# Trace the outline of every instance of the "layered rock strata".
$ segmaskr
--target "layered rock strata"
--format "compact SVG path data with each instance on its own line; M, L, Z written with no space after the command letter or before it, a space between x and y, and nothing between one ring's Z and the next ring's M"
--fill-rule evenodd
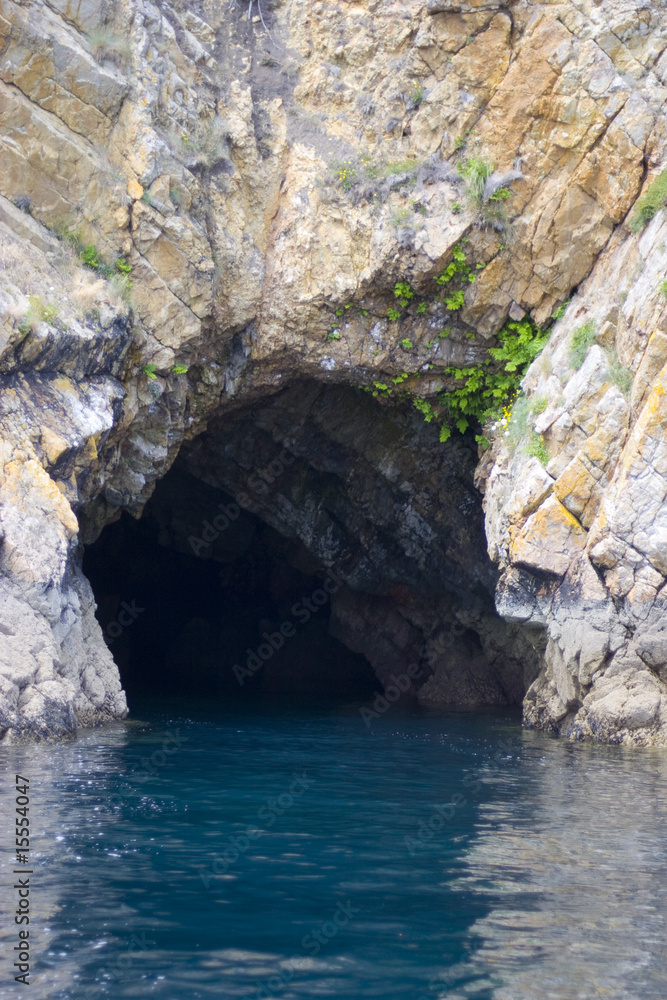
M632 0L529 2L409 0L326 3L246 3L49 2L0 1L0 291L1 467L0 727L5 734L63 732L124 714L124 697L80 570L81 548L123 509L137 516L186 441L185 461L197 464L212 439L197 436L254 407L279 419L271 401L282 389L308 382L315 394L407 377L411 393L426 400L453 384L444 369L480 361L509 314L545 325L558 305L572 299L524 385L532 410L527 431L543 438L545 464L499 435L480 466L490 555L501 571L496 605L508 628L478 606L468 622L458 587L494 589L494 571L481 563L471 573L459 553L414 555L419 532L392 526L393 566L413 563L422 575L416 593L427 592L431 573L447 579L447 609L436 601L420 619L412 599L383 605L388 635L409 632L420 656L434 629L450 615L478 635L486 679L493 676L508 700L541 668L525 699L526 722L570 735L642 743L667 741L661 590L664 580L662 449L664 224L662 211L638 234L625 223L665 162L666 4ZM461 309L448 315L438 300L388 318L398 280L424 293L460 243L476 273ZM468 196L455 164L477 158L516 176L503 212L489 212ZM431 473L463 453L433 439L423 504L431 532L439 515L456 526L451 497ZM360 648L378 583L358 578L349 591L366 595L337 610L338 629ZM388 483L403 463L410 502L421 489L421 468L400 456L390 470L378 460L367 480ZM276 423L270 432L312 470L322 461L313 445L280 434ZM571 367L572 337L587 324L592 333L581 368ZM307 517L266 511L280 529L305 534ZM231 489L236 454L205 473ZM434 700L457 690L458 666L448 680L433 683ZM311 545L324 563L329 555L316 517ZM339 472L348 509L361 501ZM408 453L419 432L396 439Z

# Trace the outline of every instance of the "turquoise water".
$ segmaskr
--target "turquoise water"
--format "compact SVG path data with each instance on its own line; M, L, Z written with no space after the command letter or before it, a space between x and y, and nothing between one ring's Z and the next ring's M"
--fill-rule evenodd
M135 712L135 719L86 733L66 745L0 748L2 807L11 805L14 771L30 776L32 833L31 987L13 984L6 960L14 943L11 838L3 813L2 844L1 997L194 999L199 998L382 998L386 1000L565 1000L597 997L665 1000L667 976L667 754L578 745L523 731L510 713L433 715L390 711L366 727L355 708L269 712L189 706Z

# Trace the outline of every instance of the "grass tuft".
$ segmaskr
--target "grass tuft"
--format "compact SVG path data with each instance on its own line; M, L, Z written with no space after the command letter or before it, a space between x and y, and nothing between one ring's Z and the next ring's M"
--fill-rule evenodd
M591 320L577 329L573 332L570 346L569 359L571 367L576 370L580 369L586 358L590 346L594 343L596 332L595 325Z
M664 206L667 199L667 168L654 179L643 196L638 201L633 215L629 222L630 231L637 233L642 231L647 224Z

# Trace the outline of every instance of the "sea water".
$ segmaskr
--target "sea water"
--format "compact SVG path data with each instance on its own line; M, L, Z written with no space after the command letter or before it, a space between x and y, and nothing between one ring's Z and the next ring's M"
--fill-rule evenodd
M665 1000L667 988L667 752L570 743L521 729L514 713L432 713L394 708L365 720L355 706L262 709L179 704L135 708L132 718L59 743L0 748L1 856L0 997L57 1000L243 998L381 998L385 1000L593 1000ZM30 987L15 981L17 880L30 873ZM15 773L29 779L30 862L17 863L14 843Z

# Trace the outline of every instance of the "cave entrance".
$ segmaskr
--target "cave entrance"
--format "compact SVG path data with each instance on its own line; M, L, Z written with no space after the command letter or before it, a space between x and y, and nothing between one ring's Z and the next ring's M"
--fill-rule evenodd
M104 529L97 541L85 549L83 568L92 585L98 607L97 616L118 667L129 701L151 695L206 697L226 701L238 699L365 701L379 684L368 659L349 649L330 634L331 596L341 584L315 564L302 545L286 538L235 502L233 497L198 480L176 466L159 482L139 521L125 513Z
M285 387L243 409L218 413L199 436L184 443L176 461L157 486L137 521L124 512L85 550L84 567L98 602L98 616L130 697L157 692L221 697L366 699L381 687L426 705L484 706L519 705L538 668L535 651L520 631L498 618L493 600L496 575L486 552L481 498L472 481L478 457L474 443L458 437L441 445L437 427L427 423L412 405L382 406L363 391L311 381ZM128 471L128 505L138 472ZM123 495L121 478L112 495Z

